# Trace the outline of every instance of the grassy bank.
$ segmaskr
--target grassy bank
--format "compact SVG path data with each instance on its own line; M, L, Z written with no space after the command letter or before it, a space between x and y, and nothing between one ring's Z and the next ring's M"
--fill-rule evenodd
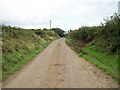
M66 42L74 51L76 51L79 55L79 56L84 58L88 61L95 65L95 66L99 68L107 74L114 78L114 79L118 81L118 77L119 79L118 74L118 55L116 54L112 54L107 52L102 48L92 43L87 44L83 47L82 47L77 44L76 45L76 41L71 39L68 39L67 37Z
M118 14L115 14L109 18L104 19L104 23L102 23L98 26L83 26L78 29L74 30L70 30L66 35L66 41L69 46L84 58L95 65L96 66L102 70L107 74L111 76L115 79L119 81L120 81L119 75L117 74L120 74L120 67L118 67L118 65L120 62L120 60L118 59L120 56L120 28L120 19Z
M100 47L96 45L89 44L87 45L86 46L82 48L82 51L85 53L80 53L80 56L84 57L85 59L92 63L96 66L101 69L109 75L116 79L118 79L118 58L117 54L111 54L106 52L101 49L103 48L100 48Z
M12 74L21 69L22 66L27 63L31 60L39 53L45 49L51 42L58 38L58 33L57 35L54 31L46 30L36 30L24 29L13 27L7 26L3 26L2 29L2 38L3 36L2 43L3 43L2 46L2 52L3 50L2 57L2 80L4 80ZM37 35L36 32L39 32ZM41 33L42 31L42 35Z
M2 78L3 80L7 78L8 76L21 69L22 66L27 63L31 60L39 53L45 49L52 41L46 41L42 42L39 46L36 47L38 48L33 48L28 50L30 51L22 50L18 51L20 52L8 53L4 54L2 60L3 58L3 66L4 64L3 69L2 75L3 77Z

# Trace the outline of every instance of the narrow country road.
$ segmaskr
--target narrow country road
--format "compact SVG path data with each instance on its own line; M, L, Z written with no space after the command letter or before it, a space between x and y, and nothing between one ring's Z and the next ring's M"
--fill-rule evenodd
M67 46L64 39L60 39L55 41L51 44L40 54L29 63L22 68L19 72L14 75L13 75L4 82L3 83L3 87L6 88L117 88L118 86L116 81L115 81L93 65L86 61L82 58L78 57L78 55L71 49Z

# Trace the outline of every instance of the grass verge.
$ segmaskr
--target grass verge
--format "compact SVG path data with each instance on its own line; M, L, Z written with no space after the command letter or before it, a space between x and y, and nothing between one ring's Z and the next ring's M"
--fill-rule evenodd
M2 81L3 81L12 74L21 69L22 66L27 63L35 57L36 55L44 50L44 48L45 48L53 41L43 41L45 42L40 42L42 43L35 48L32 48L28 50L22 50L24 49L20 50L18 51L20 52L8 53L4 53L2 57L2 62L3 60L2 64L3 66L2 70L3 68L2 75Z
M83 57L88 61L92 63L96 66L101 69L107 74L111 76L117 80L118 80L118 56L115 54L111 54L103 51L102 48L101 48L98 46L90 44L86 45L83 49L82 47L82 51L85 53L80 53L80 56Z
M100 47L92 43L86 44L86 46L82 47L77 46L79 45L75 45L75 40L73 43L73 41L69 39L69 41L67 38L66 42L71 48L79 54L79 56L84 58L88 61L95 65L95 66L99 68L107 74L114 78L116 80L120 83L120 76L119 78L120 73L118 72L118 55L116 54L112 54L108 53ZM119 75L117 74L119 73Z

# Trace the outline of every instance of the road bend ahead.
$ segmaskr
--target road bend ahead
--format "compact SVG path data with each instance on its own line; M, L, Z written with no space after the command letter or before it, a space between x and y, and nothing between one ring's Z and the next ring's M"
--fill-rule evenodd
M67 46L64 39L60 39L55 41L51 44L41 53L29 63L22 68L19 72L13 75L4 82L3 83L3 87L10 88L110 88L117 88L118 86L116 81L115 81L100 70L82 58L78 57L78 55L72 50Z

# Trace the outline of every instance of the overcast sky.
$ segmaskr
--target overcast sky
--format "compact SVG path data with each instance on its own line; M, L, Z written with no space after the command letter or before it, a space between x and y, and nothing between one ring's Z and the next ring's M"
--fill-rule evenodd
M60 28L64 30L75 29L80 28L78 27L83 26L88 25L86 26L99 25L102 21L103 23L103 18L109 17L118 11L118 1L120 0L0 0L0 24L4 24L21 27L24 28L48 28L50 27L49 23L51 19L52 21L52 28L56 27Z

